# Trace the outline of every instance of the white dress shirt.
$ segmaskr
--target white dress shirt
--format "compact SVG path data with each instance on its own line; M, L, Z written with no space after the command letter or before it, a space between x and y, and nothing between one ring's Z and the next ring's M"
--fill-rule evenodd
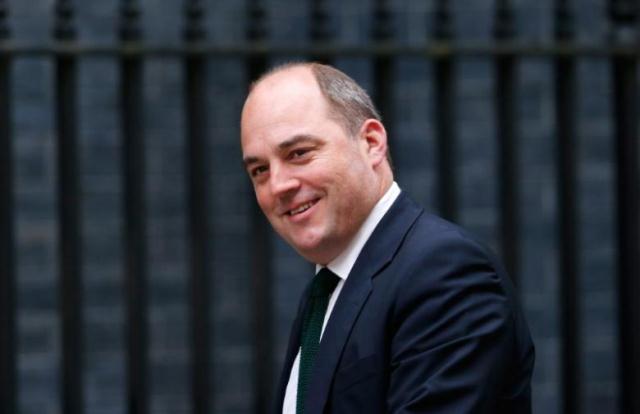
M394 182L387 191L374 207L365 221L345 250L337 257L326 266L328 268L340 278L340 279L329 300L321 332L321 338L323 333L342 288L362 249L382 218L389 209L400 193L400 189L396 182ZM296 414L296 409L297 391L300 360L300 351L299 349L293 364L287 385L283 405L283 414ZM316 273L323 267L319 265L316 265Z

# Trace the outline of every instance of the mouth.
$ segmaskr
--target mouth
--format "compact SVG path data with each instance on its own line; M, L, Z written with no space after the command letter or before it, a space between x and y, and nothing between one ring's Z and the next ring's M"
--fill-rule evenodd
M308 210L315 205L318 201L318 199L317 199L310 201L303 204L297 207L286 212L285 215L290 216L295 216L303 213Z

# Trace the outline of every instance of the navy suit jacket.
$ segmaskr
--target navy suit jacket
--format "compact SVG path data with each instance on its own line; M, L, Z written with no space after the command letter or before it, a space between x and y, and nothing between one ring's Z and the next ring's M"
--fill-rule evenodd
M501 266L490 252L455 225L425 212L402 192L366 243L345 283L325 329L312 373L305 408L307 414L334 413L372 414L381 413L531 413L530 380L534 362L534 349L526 323L516 301L511 284ZM301 318L307 303L308 289L303 295L293 327L276 399L276 412L282 412L283 399L292 364L300 346Z

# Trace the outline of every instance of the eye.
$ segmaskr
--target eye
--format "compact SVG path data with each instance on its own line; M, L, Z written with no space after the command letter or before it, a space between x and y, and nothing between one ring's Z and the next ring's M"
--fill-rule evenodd
M250 176L253 177L257 177L265 173L268 169L266 166L256 166L256 167L251 169L250 172Z
M309 153L310 149L306 148L299 148L291 151L289 155L289 158L294 159L303 157Z

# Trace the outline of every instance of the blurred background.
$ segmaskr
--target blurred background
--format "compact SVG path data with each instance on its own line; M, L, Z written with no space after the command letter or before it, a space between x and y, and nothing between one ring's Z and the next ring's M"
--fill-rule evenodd
M538 352L533 388L534 413L640 413L640 359L638 209L638 2L631 0L429 0L243 0L150 0L130 1L0 0L0 414L267 413L299 297L313 270L274 235L258 211L242 165L239 144L239 114L249 81L271 65L289 60L314 59L332 63L355 78L373 95L389 130L398 183L427 208L467 227L501 255L517 286Z

